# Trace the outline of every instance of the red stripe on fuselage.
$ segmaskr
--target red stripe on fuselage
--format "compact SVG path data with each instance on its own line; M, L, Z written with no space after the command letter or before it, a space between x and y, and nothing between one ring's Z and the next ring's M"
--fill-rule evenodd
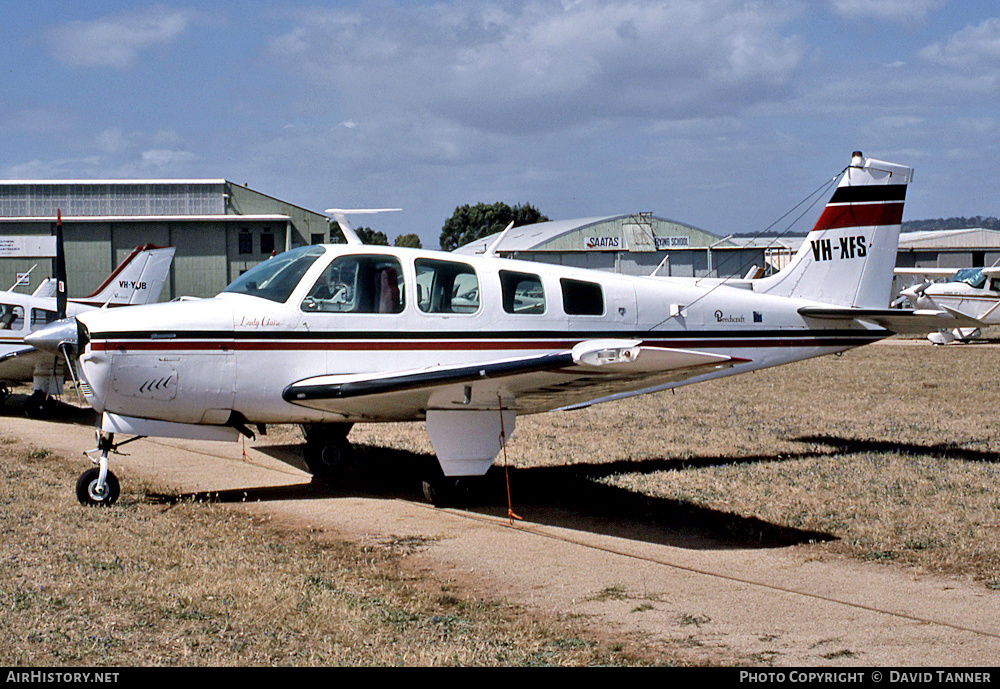
M903 202L895 203L828 205L814 227L814 231L843 228L901 224L903 209Z
M559 341L502 341L492 340L420 341L371 340L363 341L234 341L221 342L217 340L205 341L90 341L91 351L187 351L192 353L220 351L445 351L532 350L568 350L583 340L574 339ZM658 347L695 349L700 348L859 346L885 338L887 334L874 334L870 335L819 337L815 336L742 338L670 339L643 340L641 345Z

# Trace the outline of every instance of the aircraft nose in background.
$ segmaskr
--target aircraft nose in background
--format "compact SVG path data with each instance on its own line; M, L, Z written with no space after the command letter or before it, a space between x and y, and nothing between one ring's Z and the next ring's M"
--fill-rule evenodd
M915 308L923 308L921 302L926 303L924 291L929 283L921 283L923 284L914 285L900 291L900 295L907 298Z
M54 354L61 354L60 347L67 344L76 346L77 340L77 323L75 318L66 318L48 325L31 333L24 338L25 343L43 352Z

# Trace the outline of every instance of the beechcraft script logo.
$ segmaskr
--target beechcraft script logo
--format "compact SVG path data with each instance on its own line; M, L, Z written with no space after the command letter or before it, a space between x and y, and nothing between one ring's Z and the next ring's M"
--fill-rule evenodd
M835 245L831 239L814 240L810 242L815 261L824 261L838 259L845 259L862 258L866 256L871 245L863 234L857 236L843 237L839 238L839 245Z

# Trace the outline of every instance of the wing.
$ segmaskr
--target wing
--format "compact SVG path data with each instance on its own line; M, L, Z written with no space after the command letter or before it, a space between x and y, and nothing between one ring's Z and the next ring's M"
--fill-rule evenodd
M960 269L956 268L947 268L928 267L924 268L894 268L894 275L912 275L938 277L952 277Z
M535 413L606 397L611 394L642 389L668 382L679 381L746 361L724 355L685 350L645 346L638 340L609 340L582 341L571 350L534 356L502 359L465 365L438 366L398 372L316 376L293 383L283 391L283 398L290 403L343 415L346 419L399 420L422 418L428 409L495 409L502 404L521 413Z
M0 354L0 381L15 382L31 381L36 367L41 363L51 363L53 357L43 353L31 346L18 346Z
M17 357L22 357L37 351L34 347L27 346L16 349L0 354L0 363Z

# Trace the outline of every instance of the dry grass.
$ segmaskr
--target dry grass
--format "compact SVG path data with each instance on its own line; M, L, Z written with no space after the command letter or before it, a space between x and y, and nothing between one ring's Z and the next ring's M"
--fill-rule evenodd
M783 534L776 542L826 541L815 549L872 560L892 560L927 570L974 576L992 588L1000 588L1000 419L1000 349L978 346L873 346L830 357L575 411L518 419L518 431L507 449L522 468L575 464L576 473L632 495L648 496L642 511L658 510L676 524L678 502L687 518L693 513L712 514L693 525L719 526L737 541L777 529Z
M307 532L282 530L232 507L187 501L166 505L146 498L157 487L132 485L113 510L77 506L67 488L74 480L71 464L42 450L20 448L10 437L0 441L0 464L7 489L0 501L0 612L0 663L7 666L108 666L221 665L228 666L323 665L586 665L631 663L620 649L579 636L570 622L539 622L513 606L484 600L468 601L435 583L413 580L400 565L402 556L419 542L391 542L362 548Z
M1000 405L1000 350L990 347L871 346L854 352L576 411L520 418L509 448L515 505L526 518L566 519L576 527L629 531L642 538L680 539L676 534L705 535L734 547L789 546L809 549L815 557L842 556L974 577L990 588L1000 588L1000 438L996 410ZM79 507L66 487L75 480L69 464L6 439L0 450L7 491L0 499L0 611L0 660L9 665L562 665L636 662L619 647L588 639L566 620L536 621L506 603L466 600L430 581L412 579L400 562L411 542L364 548L308 533L283 531L230 506L190 502L162 505L148 498L162 488L123 482L127 492L112 511ZM358 479L375 493L398 470L385 464L426 459L431 450L421 424L358 425L351 435L361 458L376 467ZM288 429L271 436L299 441Z
M1000 349L982 346L880 345L773 369L574 411L519 418L507 454L516 468L515 494L530 502L556 501L588 514L600 510L604 519L636 519L732 540L735 546L802 544L823 553L836 553L873 561L892 561L925 570L973 576L991 588L1000 588ZM420 425L358 426L351 438L362 444L428 454L432 451Z

